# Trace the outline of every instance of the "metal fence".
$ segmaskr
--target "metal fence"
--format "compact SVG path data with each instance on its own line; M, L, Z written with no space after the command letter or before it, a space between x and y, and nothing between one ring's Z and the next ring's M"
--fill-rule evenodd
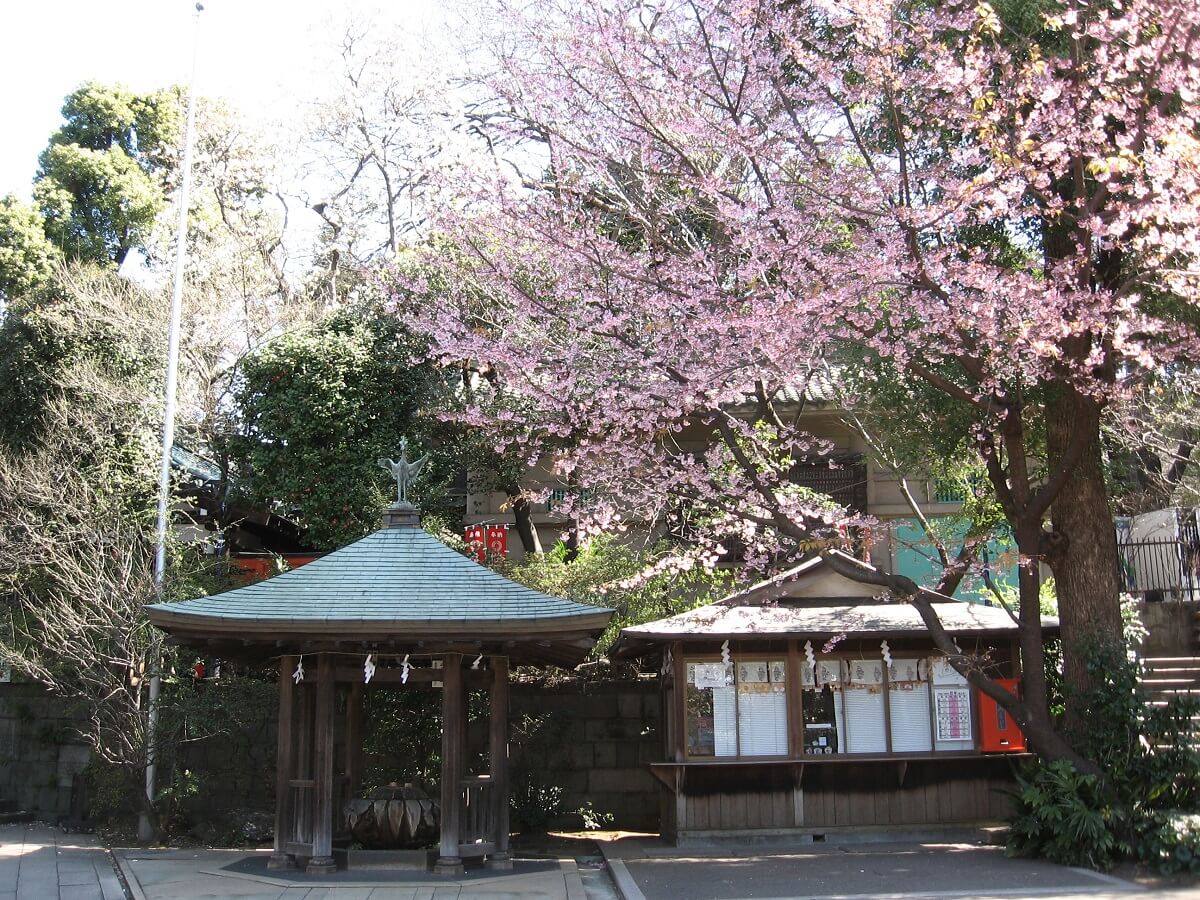
M1118 552L1123 589L1129 593L1141 596L1149 602L1174 601L1200 601L1200 541L1193 526L1189 528L1181 528L1178 539L1139 541L1118 541Z

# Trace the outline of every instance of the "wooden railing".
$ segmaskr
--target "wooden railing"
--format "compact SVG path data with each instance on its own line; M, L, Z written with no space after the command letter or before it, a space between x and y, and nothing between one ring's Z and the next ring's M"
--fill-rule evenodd
M293 779L289 781L290 796L289 800L292 819L292 829L289 843L311 845L313 838L313 791L316 783L311 779Z
M490 848L495 842L495 796L491 777L486 775L465 777L461 781L461 819L460 844L464 846L475 845L486 845ZM480 846L480 850L485 853L491 851Z

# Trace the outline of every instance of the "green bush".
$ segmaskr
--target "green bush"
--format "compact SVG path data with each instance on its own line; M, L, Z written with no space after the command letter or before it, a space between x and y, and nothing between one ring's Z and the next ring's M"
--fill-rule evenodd
M1123 858L1151 865L1166 874L1191 869L1200 852L1200 750L1193 716L1200 710L1200 700L1180 696L1159 707L1150 707L1139 683L1140 667L1121 644L1095 644L1084 651L1092 686L1079 705L1089 710L1086 730L1070 736L1078 753L1098 764L1103 776L1080 773L1069 762L1034 763L1018 774L1017 808L1010 833L1009 852L1013 855L1040 856L1062 864L1107 868Z
M1200 873L1200 815L1175 811L1158 812L1141 822L1133 849L1136 858L1153 866L1164 875L1182 872Z
M1018 800L1019 812L1012 822L1008 847L1010 855L1036 855L1060 864L1104 869L1109 867L1117 850L1111 794L1097 776L1079 773L1068 761L1057 761L1034 767L1031 771L1018 777Z
M556 785L542 783L533 776L524 776L517 781L512 792L511 801L512 816L515 822L532 832L544 832L563 811L564 789Z

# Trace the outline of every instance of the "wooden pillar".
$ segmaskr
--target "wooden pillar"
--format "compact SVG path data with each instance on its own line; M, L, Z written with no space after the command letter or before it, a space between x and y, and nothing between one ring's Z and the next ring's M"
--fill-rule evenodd
M443 657L442 678L442 751L440 794L441 811L439 856L433 870L438 874L460 874L464 871L460 853L462 804L461 798L465 756L466 708L461 654L448 653Z
M490 698L489 751L493 814L495 851L490 855L489 866L496 869L512 869L512 863L509 851L510 824L509 771L509 741L508 726L509 704L509 662L507 657L493 657L491 663L493 678Z
M345 740L346 764L346 799L354 797L360 788L362 773L362 752L363 732L362 711L363 683L356 680L351 687L347 698Z
M683 642L677 641L670 645L674 694L672 708L666 713L675 720L673 757L676 762L682 762L686 759L688 735L687 712L687 667ZM676 834L687 829L687 797L683 788L686 770L676 770L676 787L673 798L675 809L675 830Z
M675 695L672 708L666 713L675 719L673 758L677 762L683 762L686 758L687 734L688 735L686 706L687 700L687 671L682 642L676 641L670 645L672 663L673 683Z
M292 862L286 851L287 843L292 839L293 823L290 782L293 769L293 752L294 686L292 676L296 663L296 656L286 655L281 657L279 669L279 701L277 743L276 800L274 827L274 848L268 863L268 869L291 868Z
M306 871L311 874L328 874L336 871L336 864L332 854L334 752L334 706L335 678L334 661L331 654L319 653L315 706L314 731L313 849Z
M804 720L802 678L802 666L807 664L805 657L801 654L798 640L788 640L787 647L786 686L789 755L794 758L804 755Z

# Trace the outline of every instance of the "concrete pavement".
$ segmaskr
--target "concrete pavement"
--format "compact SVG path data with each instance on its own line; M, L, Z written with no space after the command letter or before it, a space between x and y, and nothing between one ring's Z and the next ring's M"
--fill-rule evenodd
M1093 900L1138 900L1142 898L1200 899L1200 888L1153 890L1103 874L1038 861L1006 858L1002 848L973 845L810 845L789 848L731 847L680 850L651 837L599 841L620 900L947 900L953 898L1009 900L1089 897ZM606 900L614 894L598 864L585 863L583 876L573 860L519 862L512 872L479 871L464 879L441 878L421 872L344 871L327 878L265 869L266 852L215 850L119 850L110 855L91 835L66 835L46 825L0 825L0 900L325 900ZM128 882L128 895L113 868L114 860Z
M300 872L266 870L267 852L216 850L128 850L113 851L131 889L134 900L327 900L586 900L579 873L573 860L534 863L517 860L511 872L478 872L463 879L434 876L424 872L342 871L330 876L308 876Z
M1094 900L1161 897L1200 898L1197 888L1156 891L1102 873L1060 866L1040 860L1008 859L1002 848L969 844L955 845L892 844L884 845L803 846L790 848L728 847L711 850L678 850L654 840L600 843L622 900L799 900L904 900L960 898L1008 900L1088 896Z
M59 829L40 823L0 825L0 900L125 900L126 894L113 867L112 857L92 835L66 834Z

